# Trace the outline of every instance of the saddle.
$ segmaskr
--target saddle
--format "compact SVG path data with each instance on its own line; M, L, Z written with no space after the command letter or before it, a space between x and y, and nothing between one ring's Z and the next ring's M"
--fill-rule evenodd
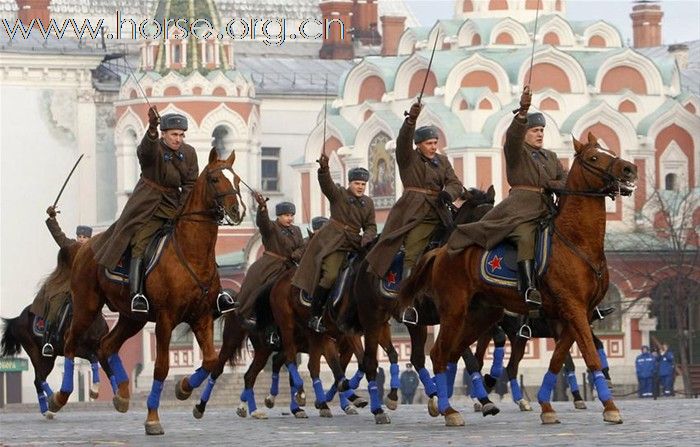
M517 248L513 243L508 240L504 240L491 249L484 252L480 261L480 276L483 281L490 285L517 289L518 279L517 252ZM535 268L539 278L546 272L550 256L551 246L551 230L549 226L545 226L539 229L536 236L535 253Z
M150 242L144 254L144 263L146 266L143 277L144 284L149 273L154 269L158 262L165 246L172 235L172 231L164 227L156 233ZM117 265L114 269L105 268L105 276L111 281L124 285L129 285L129 275L131 259L131 246L129 245L122 255Z
M58 313L57 325L55 326L57 329L54 335L56 339L62 341L64 332L67 327L67 323L72 317L72 302L67 299L60 309ZM46 322L45 318L35 315L32 326L33 334L38 337L42 337L46 330Z
M347 256L342 268L331 290L328 295L327 303L330 302L330 306L334 308L341 299L348 283L348 279L354 274L356 261L359 256L356 252L350 252ZM310 295L301 289L299 297L301 304L307 307L311 307L312 299Z

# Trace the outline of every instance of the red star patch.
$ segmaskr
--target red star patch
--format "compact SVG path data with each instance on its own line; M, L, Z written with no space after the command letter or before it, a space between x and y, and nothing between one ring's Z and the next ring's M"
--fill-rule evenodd
M499 270L501 269L501 262L503 258L496 255L494 255L492 259L487 263L490 267L492 271Z
M388 284L396 284L397 280L396 275L396 273L392 271L389 271L386 276L386 280Z

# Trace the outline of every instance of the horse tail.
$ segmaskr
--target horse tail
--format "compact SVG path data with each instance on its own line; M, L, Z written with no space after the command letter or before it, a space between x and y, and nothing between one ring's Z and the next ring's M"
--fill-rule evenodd
M399 306L403 308L413 305L415 297L421 296L424 291L428 290L432 287L431 278L433 269L433 265L435 261L438 250L437 248L426 253L422 256L417 264L413 269L409 277L402 282L399 298Z
M0 342L0 352L1 356L13 356L19 354L21 350L21 343L15 333L20 319L20 316L10 319L2 318L4 328L2 338Z

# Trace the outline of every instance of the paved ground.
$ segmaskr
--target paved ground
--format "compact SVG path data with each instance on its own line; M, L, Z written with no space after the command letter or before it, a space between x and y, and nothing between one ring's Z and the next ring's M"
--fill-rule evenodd
M700 446L700 399L675 398L655 401L628 400L618 401L624 420L623 425L606 425L602 420L602 405L590 401L588 411L575 410L570 402L555 402L555 407L563 424L548 426L540 425L538 412L520 412L512 402L500 402L500 415L483 418L480 413L463 410L466 427L445 428L443 418L430 418L422 405L400 406L397 411L391 412L392 424L377 426L368 410L362 408L357 416L346 416L334 405L332 419L320 418L316 410L309 410L310 419L298 420L287 414L284 407L268 410L270 418L266 420L243 419L236 416L233 408L209 407L203 420L194 420L189 409L181 406L161 409L161 418L166 434L162 436L148 437L144 435L145 405L141 402L132 402L132 407L127 414L118 414L105 403L75 404L73 410L68 406L51 421L43 419L34 408L26 405L0 410L0 446L49 445L165 445L169 446L228 445L272 446L279 445L329 445L380 446L393 445L444 446L448 445L529 446Z

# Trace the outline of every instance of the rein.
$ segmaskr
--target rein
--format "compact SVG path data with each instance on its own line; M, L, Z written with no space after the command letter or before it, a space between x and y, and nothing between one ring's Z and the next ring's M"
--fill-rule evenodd
M610 197L613 201L621 193L618 179L611 174L612 169L616 161L620 159L619 157L612 158L606 169L602 169L589 163L582 157L578 159L581 167L585 171L592 173L606 181L605 185L601 188L584 190L582 191L563 188L547 188L547 191L555 193L559 195L568 195L594 197ZM589 184L588 180L583 176L584 180ZM574 156L579 158L579 153ZM596 144L598 148L600 147Z

